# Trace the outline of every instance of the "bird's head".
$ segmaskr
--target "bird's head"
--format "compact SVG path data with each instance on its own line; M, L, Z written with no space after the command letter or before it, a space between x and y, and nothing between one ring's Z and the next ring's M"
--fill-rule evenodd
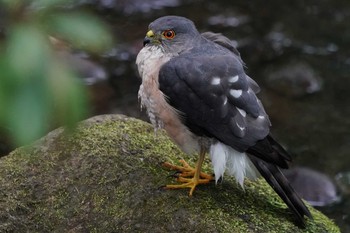
M199 39L200 35L193 22L186 18L177 16L165 16L158 19L154 21L149 25L149 29L144 40L144 46L161 46L165 52L178 54L193 47L195 43Z

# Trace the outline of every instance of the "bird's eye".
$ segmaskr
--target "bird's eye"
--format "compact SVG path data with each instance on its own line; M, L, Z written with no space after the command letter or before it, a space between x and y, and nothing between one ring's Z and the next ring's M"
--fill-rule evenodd
M174 31L169 29L170 30L167 30L163 31L162 35L167 39L173 39L175 36L175 32Z

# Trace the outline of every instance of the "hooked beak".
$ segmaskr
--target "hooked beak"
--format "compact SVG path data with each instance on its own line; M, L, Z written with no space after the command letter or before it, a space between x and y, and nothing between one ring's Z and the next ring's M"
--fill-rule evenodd
M149 30L146 34L146 35L143 41L143 46L145 46L150 43L155 41L155 36L153 31L151 30Z

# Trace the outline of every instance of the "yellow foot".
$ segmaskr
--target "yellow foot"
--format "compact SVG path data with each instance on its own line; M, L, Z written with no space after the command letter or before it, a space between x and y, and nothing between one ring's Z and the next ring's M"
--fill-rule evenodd
M191 167L186 161L180 159L180 163L182 163L182 166L178 166L166 162L162 165L172 170L179 172L177 176L177 181L183 184L173 185L166 185L165 188L168 189L190 188L190 192L189 194L191 197L195 189L198 184L204 184L208 183L213 180L214 180L214 176L201 172L200 173L200 169ZM197 175L196 172L200 174Z

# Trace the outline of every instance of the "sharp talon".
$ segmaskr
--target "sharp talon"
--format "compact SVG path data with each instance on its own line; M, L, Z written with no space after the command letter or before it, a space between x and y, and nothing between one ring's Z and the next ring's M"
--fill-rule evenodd
M159 165L162 166L164 166L162 165L166 162L159 162Z
M166 185L161 185L163 186L158 187L158 190L162 191L167 189Z
M162 163L162 166L174 171L176 171L172 174L168 176L171 177L176 178L177 182L181 183L180 184L176 184L168 185L165 186L165 189L174 189L189 188L190 190L189 196L192 196L195 189L197 185L202 184L211 183L209 182L214 181L214 177L211 175L204 173L200 171L200 166L197 165L195 168L191 167L186 161L182 160L180 160L181 165L174 165L167 162Z
M174 173L167 176L167 177L178 178L180 177L181 172L179 171L178 171L174 172Z
M217 182L218 183L222 183L223 179L224 178L220 177Z

